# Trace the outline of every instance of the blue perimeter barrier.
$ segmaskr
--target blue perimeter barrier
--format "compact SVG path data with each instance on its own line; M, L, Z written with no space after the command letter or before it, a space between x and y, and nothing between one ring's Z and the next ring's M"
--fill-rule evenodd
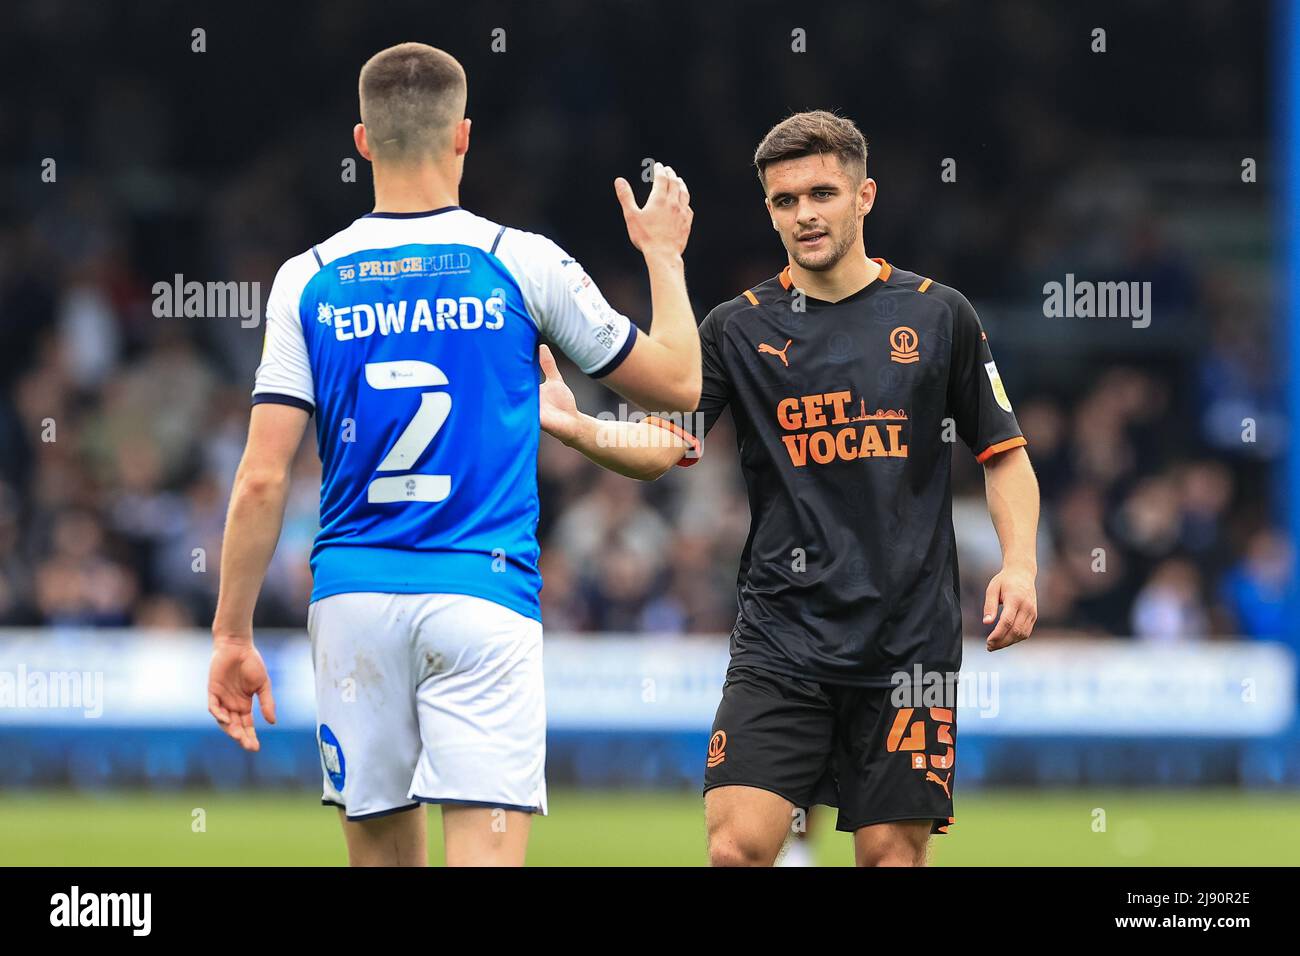
M1130 641L1036 640L993 656L971 641L958 685L957 768L964 786L1300 786L1300 727L1296 724L1296 656L1286 645L1242 642L1149 647ZM314 697L309 648L301 633L259 636L276 692L279 726L261 728L262 752L247 755L218 730L206 711L206 676L211 642L204 633L146 634L129 631L26 631L0 633L0 788L60 786L89 789L133 786L169 789L196 786L227 790L319 787L321 771L315 736ZM728 658L725 638L547 636L548 779L557 786L697 789L702 781L705 754Z

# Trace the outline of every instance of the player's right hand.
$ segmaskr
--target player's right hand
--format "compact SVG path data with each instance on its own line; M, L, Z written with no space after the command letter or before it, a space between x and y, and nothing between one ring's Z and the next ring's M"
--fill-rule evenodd
M689 204L689 192L685 182L668 166L655 162L653 186L644 206L638 207L630 184L622 176L615 180L615 192L623 211L629 237L635 247L645 255L664 253L680 256L686 247L694 214Z
M271 724L275 723L275 709L269 676L263 658L250 641L225 641L219 638L215 641L210 668L208 692L209 711L223 730L247 751L255 752L260 750L252 716L252 699L256 695L264 719Z

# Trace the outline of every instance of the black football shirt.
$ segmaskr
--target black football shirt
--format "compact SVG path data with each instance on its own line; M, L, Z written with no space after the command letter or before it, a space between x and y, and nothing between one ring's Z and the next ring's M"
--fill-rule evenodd
M739 613L731 638L732 664L746 664L813 681L864 686L889 686L894 674L920 665L928 671L956 672L960 666L962 632L950 484L952 445L960 438L981 460L1025 444L976 313L965 297L953 289L880 261L880 277L838 303L816 300L792 286L789 269L712 310L701 325L703 388L696 422L707 433L726 406L732 411L751 512L751 528L741 559L738 580Z

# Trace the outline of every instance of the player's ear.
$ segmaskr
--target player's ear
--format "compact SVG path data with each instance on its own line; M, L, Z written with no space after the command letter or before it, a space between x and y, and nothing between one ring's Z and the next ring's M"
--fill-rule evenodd
M863 183L858 192L859 210L859 215L867 215L873 207L877 189L875 181L870 178L866 178Z
M765 197L764 203L769 215L773 229L779 231L770 199Z
M454 130L453 140L455 156L464 156L468 151L471 125L471 120L467 117L461 120L456 126Z
M365 128L363 124L359 123L354 126L353 134L354 138L354 143L360 155L368 161L372 161L372 157L368 145Z

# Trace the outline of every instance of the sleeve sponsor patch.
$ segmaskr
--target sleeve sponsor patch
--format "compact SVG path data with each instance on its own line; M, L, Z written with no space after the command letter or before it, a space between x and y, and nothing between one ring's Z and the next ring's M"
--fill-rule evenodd
M984 366L992 387L993 394L999 406L1006 412L1012 412L1012 407L1001 378L994 361L988 361Z
M590 324L596 341L602 348L609 350L614 347L620 314L608 303L596 285L577 263L571 263L565 267L569 293L578 309Z

